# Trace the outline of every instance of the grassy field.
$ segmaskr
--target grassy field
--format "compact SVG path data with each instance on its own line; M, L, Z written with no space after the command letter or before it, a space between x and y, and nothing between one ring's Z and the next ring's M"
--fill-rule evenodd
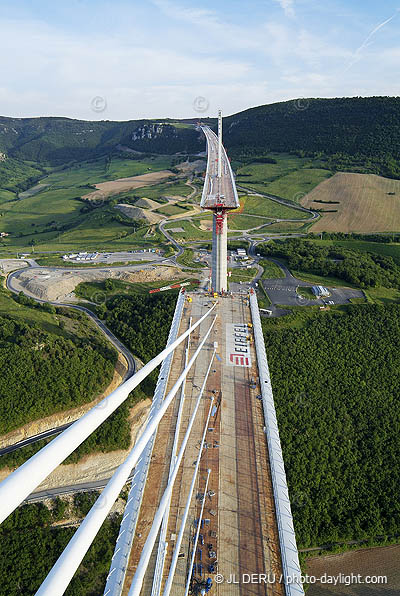
M362 233L400 231L400 181L371 174L337 173L331 178L325 181L312 191L302 200L302 204L307 207L327 210L331 209L337 211L330 213L322 213L322 217L312 227L313 232L327 231L332 232L358 232ZM338 201L339 204L325 203L317 203L316 201Z
M270 233L291 233L300 232L302 233L307 231L310 225L309 223L305 223L301 222L280 222L272 224L265 230L268 234Z
M237 168L237 183L242 186L247 188L251 188L257 191L269 193L281 197L297 202L299 200L301 193L306 193L310 191L324 179L331 176L331 171L320 168L318 160L313 160L309 158L302 158L288 154L269 154L273 158L278 162L274 164L256 163L251 163Z
M299 271L291 270L292 275L301 280L316 284L317 285L324 285L334 287L345 287L359 289L358 286L337 278L329 276L325 276L325 277Z
M377 303L377 304L400 303L400 290L393 288L371 288L365 291L365 293L369 302Z
M172 181L170 182L164 182L148 187L144 187L122 193L118 197L119 200L123 200L126 196L133 197L148 198L160 202L166 202L165 196L180 196L186 198L192 191L191 187L190 187L183 182L177 181Z
M180 214L184 215L187 210L188 209L184 207L179 205L174 204L174 205L170 204L159 208L157 208L156 212L164 215L169 216Z
M125 159L117 157L113 157L109 163L106 158L101 158L91 161L81 162L70 167L53 172L40 181L45 184L48 184L55 188L77 187L83 185L94 184L111 180L144 174L167 169L171 166L172 157L166 156L159 156L137 160Z
M104 302L115 295L119 295L148 294L150 290L159 288L166 285L190 281L186 278L180 278L182 279L162 282L158 281L154 282L143 282L131 283L118 280L112 280L112 288L107 290L105 281L93 282L82 282L76 286L74 291L76 295L83 299L100 304Z
M251 268L250 269L244 268L233 268L228 270L231 274L228 280L229 282L250 281L254 278L257 273L257 268Z
M114 210L106 205L88 213L81 212L85 204L78 198L90 191L88 184L129 176L162 170L169 166L172 158L160 156L160 157L137 160L114 158L109 162L103 158L63 168L58 168L41 181L46 186L34 195L24 194L25 198L16 201L13 193L0 189L0 230L11 234L0 242L2 248L25 250L34 245L44 250L78 250L88 248L97 249L102 247L108 249L114 247L131 245L134 241L146 244L159 241L160 237L156 234L151 238L144 239L147 230L132 234L132 227L114 221ZM180 182L171 185L161 184L154 190L149 187L139 191L152 191L159 198L168 189L186 196L192 192L191 188ZM128 242L123 239L130 235Z
M256 228L263 225L268 224L270 220L262 217L256 216L254 217L249 215L232 213L232 214L228 216L228 228L231 230L244 230Z
M261 279L271 279L284 278L285 276L283 270L275 263L266 259L262 259L259 264L264 270Z
M265 197L261 197L250 194L241 198L241 204L243 203L242 213L247 214L258 215L274 219L306 219L311 216L307 213L284 205Z
M194 268L202 268L205 266L204 265L200 263L193 260L194 255L192 250L188 249L185 249L182 255L180 255L177 259L177 263L184 266Z
M73 334L83 338L90 338L93 334L105 344L103 345L109 345L104 336L87 316L83 314L79 321L62 315L54 315L37 308L33 308L20 304L13 299L13 294L4 288L3 283L4 279L1 279L0 292L0 315L8 315L31 324L37 325L49 332L63 337L68 338Z
M200 223L198 219L193 219L193 222L186 220L176 221L169 224L165 228L174 238L186 241L195 240L209 240L211 237L211 232L206 231L202 230L198 227ZM175 228L181 228L185 231L181 232L177 232L171 231Z

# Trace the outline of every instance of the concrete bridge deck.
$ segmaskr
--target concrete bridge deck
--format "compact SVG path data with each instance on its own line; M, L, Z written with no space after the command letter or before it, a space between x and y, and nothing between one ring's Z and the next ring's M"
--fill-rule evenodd
M184 554L178 561L171 595L180 596L184 593L192 540L195 529L194 520L199 517L201 501L195 497L204 490L207 469L211 469L208 489L213 496L207 497L204 510L203 545L198 544L195 562L203 566L203 577L214 577L216 572L207 573L208 565L216 560L208 557L209 550L215 551L218 572L228 579L234 576L239 583L213 583L211 593L220 596L281 595L285 594L283 584L250 584L240 582L244 574L274 574L278 579L282 573L279 539L261 400L257 399L259 393L257 361L251 329L246 325L252 321L247 297L236 295L218 298L217 321L210 337L189 374L180 437L181 441L213 352L214 342L218 342L217 356L214 361L197 418L175 485L172 497L167 536L168 546L162 585L166 579L190 484L201 438L209 409L211 394L215 396L216 410L210 421L206 438L207 446L202 457L200 470L181 549ZM159 427L128 568L123 594L127 594L146 537L163 491L166 487L178 406L177 398L167 412ZM192 302L185 302L179 333L187 329L190 317L197 319L210 307L210 298L203 294L195 293L190 295ZM174 353L167 391L172 387L184 365L185 346L181 345ZM157 548L155 546L141 593L147 596L151 594ZM190 350L191 356L212 319L207 318L191 339Z

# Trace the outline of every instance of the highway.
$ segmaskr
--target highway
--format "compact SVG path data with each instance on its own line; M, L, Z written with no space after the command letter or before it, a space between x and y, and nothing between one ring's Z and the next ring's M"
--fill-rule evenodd
M224 148L222 147L221 159L222 177L218 178L218 136L207 126L201 126L207 140L208 154L207 170L200 207L205 208L211 208L215 207L216 202L221 202L226 209L233 209L239 207L239 202L230 163ZM218 201L215 200L218 196Z

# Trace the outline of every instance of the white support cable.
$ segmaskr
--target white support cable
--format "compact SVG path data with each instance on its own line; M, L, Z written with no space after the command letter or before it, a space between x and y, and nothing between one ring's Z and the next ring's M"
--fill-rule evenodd
M157 413L147 426L124 462L119 466L114 474L72 538L40 587L36 594L38 596L62 596L82 560L119 495L131 472L138 461L146 445L172 401L204 345L216 321L215 316L212 323L188 364L166 397ZM182 335L187 336L191 330Z
M172 492L171 494L163 517L160 535L152 588L151 596L159 596L161 589L162 574L163 572L168 544L166 538ZM177 457L178 444L184 403L185 399L185 392L186 378L182 385L181 390L179 406L172 450L169 474L169 479L171 478ZM190 345L190 334L187 339L187 346L185 352L185 357L184 366L187 367ZM192 316L189 319L189 327L191 326Z
M191 501L193 494L200 464L203 453L205 440L214 401L214 396L212 396L206 423L201 441L199 454L196 461L196 465L193 474L184 512L179 533L176 542L170 566L169 573L164 589L163 596L169 596L171 589L177 564L186 524L189 513Z
M131 484L125 509L126 521L120 525L120 534L126 528L126 532L116 541L113 558L110 565L110 569L104 590L104 596L121 596L131 549L141 508L144 488L149 470L156 433L155 431L146 446L138 463L135 468L134 479ZM170 353L163 361L161 365L151 406L148 418L148 423L158 410L165 396L167 384L169 377L173 353ZM183 308L185 301L185 295L180 293L177 300L174 314L166 346L170 344L177 338L182 315Z
M163 517L170 499L176 478L186 447L199 407L205 388L214 358L216 351L215 347L201 388L192 414L175 463L171 477L161 499L160 504L154 517L152 525L145 543L142 550L141 555L129 592L128 596L139 596L142 588L143 582L148 565Z
M0 483L0 523L6 519L37 486L60 464L93 432L126 400L132 390L174 350L210 313L215 305L189 329L168 346L134 375L126 381L49 443Z
M185 596L188 596L189 589L190 587L193 570L194 558L195 558L198 541L204 509L208 487L209 477L210 477L211 469L207 469L207 477L204 492L204 497L202 503L197 529L193 546L192 556L190 562L187 579L186 587L185 592Z

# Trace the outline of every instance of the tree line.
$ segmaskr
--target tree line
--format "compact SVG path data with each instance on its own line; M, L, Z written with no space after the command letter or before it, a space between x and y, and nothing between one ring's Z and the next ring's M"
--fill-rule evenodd
M307 272L323 276L330 276L342 279L352 284L365 288L375 287L400 288L400 268L392 257L368 252L363 252L340 246L321 246L305 240L295 238L284 241L276 241L258 245L259 252L264 256L270 256L281 257L287 260L289 268L293 270Z

